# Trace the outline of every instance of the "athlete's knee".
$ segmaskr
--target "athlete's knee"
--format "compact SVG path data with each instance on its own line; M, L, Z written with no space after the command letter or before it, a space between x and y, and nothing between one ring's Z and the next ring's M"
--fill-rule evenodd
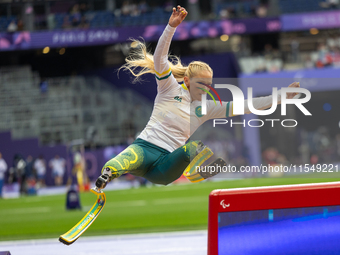
M187 152L187 156L189 159L189 161L192 161L197 155L201 154L212 153L211 149L207 146L203 144L203 142L199 141L192 141L186 144L185 147L185 151Z
M142 177L146 179L154 184L162 185L166 186L170 184L174 181L173 178L167 178L164 176L157 175L157 176L152 175L150 176L145 176L145 175Z
M122 174L115 168L109 165L109 163L107 162L102 169L101 171L102 175L104 171L107 170L111 171L111 179L117 178L121 176Z
M168 185L174 182L177 178L173 180L169 179L164 178L166 179L162 180L161 185L167 186Z
M174 181L163 180L159 180L159 182L158 180L156 184L162 185L166 186L172 183Z
M182 148L184 152L183 157L184 155L185 160L189 162L196 156L196 151L198 144L201 141L191 141L189 142L183 146L182 147Z

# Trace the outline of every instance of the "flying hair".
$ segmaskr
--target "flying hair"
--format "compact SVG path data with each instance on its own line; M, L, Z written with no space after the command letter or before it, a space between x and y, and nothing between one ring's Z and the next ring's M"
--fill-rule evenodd
M154 66L154 62L153 55L148 51L146 46L144 42L134 39L132 39L132 45L135 44L136 46L132 50L129 56L125 59L126 63L118 69L118 71L122 70L126 71L130 71L133 76L135 77L133 81L135 83L141 81L141 76L149 73L156 74ZM195 77L199 72L204 70L213 73L211 67L207 64L203 62L199 61L195 61L191 62L188 66L183 65L179 57L174 55L169 55L169 65L171 69L173 75L178 82L183 81L184 77L187 76L190 78Z

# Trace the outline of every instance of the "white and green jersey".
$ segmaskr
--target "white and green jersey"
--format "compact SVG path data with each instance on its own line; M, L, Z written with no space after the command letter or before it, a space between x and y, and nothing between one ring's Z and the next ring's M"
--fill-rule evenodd
M158 42L154 55L154 63L156 74L156 79L158 87L158 92L154 104L153 112L147 125L138 137L167 150L171 152L184 145L185 143L201 124L210 119L219 118L224 118L232 116L232 102L223 102L217 105L211 100L207 100L207 114L202 116L200 111L201 101L191 101L190 94L185 84L179 84L172 74L168 61L168 53L171 41L176 28L167 25ZM259 110L269 108L272 104L272 96L255 98L254 97L253 102L254 107ZM245 113L250 113L246 101L245 102Z

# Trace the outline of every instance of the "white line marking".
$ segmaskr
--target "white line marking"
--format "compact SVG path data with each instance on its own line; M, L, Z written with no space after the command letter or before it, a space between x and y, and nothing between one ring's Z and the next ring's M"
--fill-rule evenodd
M0 211L0 215L16 214L20 214L37 213L46 213L51 211L51 208L49 207L36 207L34 208L28 208L10 209L2 210Z
M134 201L130 201L114 202L107 202L105 206L106 207L110 207L114 208L121 207L133 207L146 206L147 204L146 200L136 200Z
M174 198L158 199L151 201L156 205L172 204L176 204L187 203L185 204L204 202L208 202L208 197L206 196L198 196L194 197L188 197Z

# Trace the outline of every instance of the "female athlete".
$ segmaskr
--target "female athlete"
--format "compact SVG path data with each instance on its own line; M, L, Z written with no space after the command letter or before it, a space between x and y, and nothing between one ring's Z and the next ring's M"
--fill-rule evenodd
M175 63L169 62L168 57L169 47L177 26L184 20L188 13L185 8L178 6L173 11L168 24L159 40L153 55L148 52L144 43L138 42L139 46L134 55L127 58L121 69L129 71L137 78L147 73L154 73L157 84L157 93L152 114L148 124L135 141L121 153L106 163L102 170L102 174L98 179L96 184L97 188L104 188L107 182L124 174L128 173L145 178L153 183L166 185L176 180L185 172L188 179L194 182L205 180L199 173L195 172L196 166L199 166L213 154L210 149L200 142L194 141L186 143L192 133L203 123L209 119L232 117L232 102L225 102L216 106L213 101L207 99L207 114L203 115L199 112L201 103L201 96L212 83L213 71L208 64L200 61L194 61L185 67L177 56ZM256 109L265 109L272 106L272 96L253 98L253 104ZM286 98L292 98L296 93L288 93ZM289 87L299 87L299 83L293 83ZM246 103L244 113L250 113ZM280 94L277 102L281 102Z

